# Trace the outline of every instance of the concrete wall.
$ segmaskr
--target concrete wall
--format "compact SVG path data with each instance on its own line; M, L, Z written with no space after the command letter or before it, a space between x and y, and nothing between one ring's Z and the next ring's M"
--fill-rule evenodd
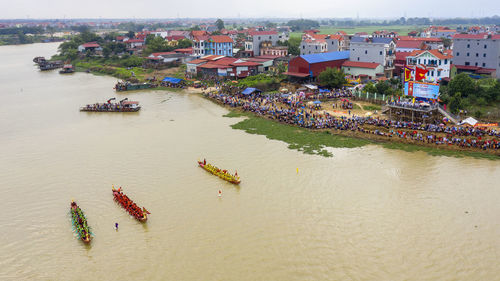
M379 65L377 67L373 69L367 68L354 67L350 67L342 66L342 68L346 74L352 75L355 76L364 75L368 75L370 80L376 77L376 74L383 74L384 70L383 66Z

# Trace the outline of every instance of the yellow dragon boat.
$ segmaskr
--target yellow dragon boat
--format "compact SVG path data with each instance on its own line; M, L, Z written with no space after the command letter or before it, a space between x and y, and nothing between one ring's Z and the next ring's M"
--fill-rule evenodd
M233 175L227 172L227 170L222 170L210 164L207 164L205 159L204 161L198 161L199 166L209 172L219 177L224 180L225 180L234 184L239 184L240 182L240 178L237 173L236 171L234 175Z

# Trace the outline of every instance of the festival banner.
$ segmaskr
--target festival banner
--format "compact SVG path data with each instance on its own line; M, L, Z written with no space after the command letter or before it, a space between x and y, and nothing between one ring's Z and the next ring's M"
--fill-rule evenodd
M439 95L439 84L419 82L413 81L409 81L404 84L404 94L408 96L411 96L419 98L432 99L436 99Z

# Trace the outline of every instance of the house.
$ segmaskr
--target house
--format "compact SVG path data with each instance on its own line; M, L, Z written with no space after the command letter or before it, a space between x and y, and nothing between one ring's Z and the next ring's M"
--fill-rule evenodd
M469 66L477 67L485 69L495 69L496 77L500 79L500 35L498 34L478 33L480 34L456 34L453 38L453 50L454 54L453 63L458 69Z
M396 52L394 63L395 68L393 73L394 75L398 75L402 74L406 65L406 58L412 53L410 52Z
M381 64L377 63L372 63L352 61L345 61L342 65L342 69L346 74L350 75L355 78L363 77L367 77L369 80L373 80L377 77L384 76L384 68Z
M100 45L98 43L94 42L89 42L78 46L78 51L81 53L88 51L88 50L93 51L102 51L102 49Z
M423 41L417 40L400 40L396 41L396 52L411 52L417 50L421 50L426 49L428 48Z
M390 31L392 32L385 30L381 30L383 31L375 31L372 33L372 37L375 38L395 38L399 35L397 34L399 33Z
M444 46L443 42L441 38L436 38L418 37L404 36L400 36L396 38L399 41L418 41L424 43L428 49L436 49L443 50Z
M129 39L123 42L127 45L127 48L132 49L139 48L145 46L145 39L139 39L135 38L133 39Z
M233 40L229 36L225 35L217 35L209 36L203 35L201 36L195 36L193 39L193 55L198 56L214 55L229 56L233 56Z
M372 38L354 37L351 39L350 50L350 61L365 62L377 63L382 65L385 70L385 75L387 78L392 77L394 68L394 64L396 44L393 38Z
M279 36L277 32L275 31L249 31L247 37L247 41L245 41L245 51L251 51L254 56L260 54L261 43L264 42L270 42L271 46L276 46L276 45L279 40Z
M451 29L447 27L437 26L430 26L430 27L424 30L420 35L421 37L434 38L446 38L450 39L458 32L455 30Z
M272 46L272 44L270 41L266 41L261 43L260 53L261 57L263 55L282 56L287 56L288 54L288 47L284 46Z
M415 71L416 67L422 67L428 70L425 79L426 81L435 83L439 82L444 78L449 78L450 76L451 62L453 58L450 51L444 52L437 50L418 50L410 53L406 58L406 63L407 67L413 69L412 76L415 77Z
M344 37L340 35L318 34L306 33L302 35L302 40L300 46L299 45L301 55L319 53L328 52L341 51L345 49L345 44Z
M244 78L258 73L258 68L262 64L255 62L246 61L230 57L223 57L212 60L198 66L196 72L203 76L216 77L228 77L233 79L240 78Z
M333 68L340 69L345 61L349 59L349 51L338 51L336 52L324 53L305 55L301 55L290 60L288 67L288 71L283 74L293 77L303 78L310 77L315 77L327 68Z

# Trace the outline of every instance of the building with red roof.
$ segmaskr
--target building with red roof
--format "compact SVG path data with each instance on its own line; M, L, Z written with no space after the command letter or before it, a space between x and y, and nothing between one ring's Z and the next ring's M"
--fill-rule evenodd
M102 49L100 45L96 42L88 42L83 44L82 44L78 46L78 51L82 53L83 52L85 52L89 50L92 51L102 51Z
M321 53L328 52L341 51L346 49L346 41L344 40L344 36L340 35L323 34L307 33L302 34L302 40L300 46L299 45L301 55L310 54Z
M415 75L415 71L417 67L426 69L428 71L426 75L425 80L432 82L440 82L442 79L450 77L451 62L453 58L451 51L427 50L419 50L413 51L406 57L406 63L407 67L413 69L412 75Z
M396 52L411 52L411 51L427 49L428 48L424 42L419 40L399 40L397 41L396 42Z
M255 56L260 54L260 50L263 43L267 46L276 46L278 41L283 41L286 37L279 35L277 31L273 30L268 30L264 31L249 31L248 34L247 39L244 44L245 46L245 51L250 52Z
M198 56L214 55L229 56L233 56L233 40L229 36L225 35L215 35L211 36L201 35L193 37L193 55Z
M347 74L354 78L367 77L370 81L377 77L384 76L384 68L381 64L377 63L366 62L350 61L345 61L342 65L342 70Z

